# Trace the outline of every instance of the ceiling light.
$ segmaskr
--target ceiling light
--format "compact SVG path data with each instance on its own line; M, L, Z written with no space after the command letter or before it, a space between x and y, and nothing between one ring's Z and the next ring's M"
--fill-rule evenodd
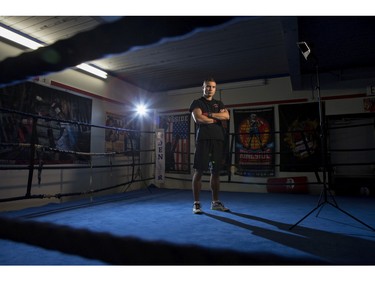
M39 48L45 46L35 41L17 33L10 30L1 26L0 27L0 36L9 40L16 43L31 49L35 50ZM102 78L106 79L107 77L107 73L91 65L90 65L83 63L77 66L77 68L79 68L83 70L99 77Z
M81 63L83 64L77 65L77 69L78 68L90 73L105 79L107 78L107 73L91 65L85 63Z
M32 40L7 29L0 26L0 36L1 36L9 40L17 43L24 46L34 50L38 49L38 48L43 46L43 45Z

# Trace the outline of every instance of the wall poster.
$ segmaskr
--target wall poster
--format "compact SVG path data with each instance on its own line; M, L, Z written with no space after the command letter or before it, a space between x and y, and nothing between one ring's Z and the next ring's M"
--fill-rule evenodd
M140 122L139 118L129 117L117 114L106 112L106 126L112 128L105 128L105 152L111 152L122 153L123 155L127 155L140 156Z
M309 102L311 103L279 105L280 134L280 171L316 171L320 165L321 157L320 128L319 102Z
M363 105L365 113L366 112L375 112L375 97L368 97L370 98L365 98L363 101Z
M165 135L165 171L169 173L177 173L190 174L190 123L191 117L189 113L185 114L173 115L159 115L159 128L164 129Z
M267 177L274 176L275 172L274 166L275 162L274 149L275 151L274 130L274 107L267 107L269 108L246 109L234 110L235 148L235 163L236 165L235 174L248 177Z
M90 152L91 132L90 126L80 124L78 123L91 124L92 100L50 87L45 86L32 82L27 82L2 88L0 90L0 113L0 153L0 159L1 163L10 164L27 164L30 160L30 146L33 129L33 117L47 117L52 119L37 119L36 128L36 144L44 148L36 151L45 164L81 163L83 160L86 164L90 156L71 153L58 152L58 151L73 152ZM66 122L67 121L75 121L77 124ZM26 113L27 115L18 113Z

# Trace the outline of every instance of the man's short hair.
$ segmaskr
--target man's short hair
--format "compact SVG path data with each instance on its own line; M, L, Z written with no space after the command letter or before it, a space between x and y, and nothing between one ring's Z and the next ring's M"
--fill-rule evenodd
M203 81L203 85L204 85L208 82L215 82L216 83L215 79L211 77L208 78Z

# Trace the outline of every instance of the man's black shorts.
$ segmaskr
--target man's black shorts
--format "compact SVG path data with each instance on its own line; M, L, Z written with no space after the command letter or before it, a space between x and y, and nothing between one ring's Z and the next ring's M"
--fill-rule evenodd
M210 171L216 173L220 172L222 166L224 147L224 142L220 140L201 140L196 142L196 146L194 158L194 163L193 168L202 171Z

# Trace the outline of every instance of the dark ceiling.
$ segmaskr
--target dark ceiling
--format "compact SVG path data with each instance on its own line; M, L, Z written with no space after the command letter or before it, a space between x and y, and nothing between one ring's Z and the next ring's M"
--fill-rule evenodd
M375 62L375 53L373 49L375 45L375 17L345 17L298 17L299 40L309 42L311 48L317 60L320 72L339 77L338 79L352 79L374 78ZM314 67L313 63L301 63L300 70L302 74L310 73L314 71Z
M226 17L209 16L179 17L158 17L122 17L113 21L99 17L0 17L0 25L10 27L19 32L43 42L46 46L34 51L25 50L22 54L6 58L0 62L0 84L5 85L25 80L37 76L55 72L72 67L82 62L89 62L106 71L111 75L151 92L158 92L199 86L204 78L212 76L220 83L289 76L294 90L306 89L310 87L309 82L319 66L319 71L326 83L341 81L363 81L364 85L375 78L375 53L373 49L375 41L375 18L362 16L349 17L337 16L330 17L320 16L306 16L300 17L286 16ZM306 41L313 53L306 62L296 44L301 41ZM51 57L58 58L51 61Z

